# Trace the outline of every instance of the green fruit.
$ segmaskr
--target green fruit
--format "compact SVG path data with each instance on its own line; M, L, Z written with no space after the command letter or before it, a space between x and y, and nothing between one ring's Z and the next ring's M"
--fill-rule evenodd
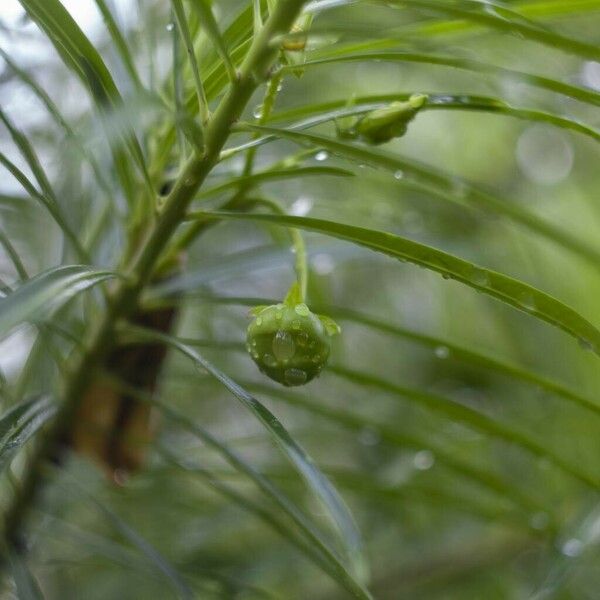
M252 313L256 316L247 329L247 349L250 355L261 371L269 377L285 386L297 386L305 384L318 376L328 359L330 352L330 337L339 332L339 328L331 319L313 314L304 302L293 305L285 303L264 307L257 307Z

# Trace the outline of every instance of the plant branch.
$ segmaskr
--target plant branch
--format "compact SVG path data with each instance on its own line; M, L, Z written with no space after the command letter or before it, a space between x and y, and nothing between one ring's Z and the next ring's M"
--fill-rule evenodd
M45 482L44 465L46 461L56 456L60 448L60 441L69 430L74 419L81 399L91 384L95 373L115 344L115 324L132 313L144 288L151 278L162 252L185 217L189 204L211 170L218 160L220 152L229 137L232 125L240 116L257 87L268 78L270 70L280 50L271 46L271 41L278 36L287 33L300 12L305 0L280 0L263 28L254 40L242 65L238 77L232 84L206 127L205 152L202 156L195 152L187 163L168 197L156 221L125 269L126 277L115 285L104 314L90 329L85 344L86 350L76 356L66 379L61 405L54 420L36 447L28 465L20 491L14 497L5 513L4 532L8 547L22 554L25 550L23 531L28 513L39 497ZM9 552L4 552L0 558L0 566L6 566Z

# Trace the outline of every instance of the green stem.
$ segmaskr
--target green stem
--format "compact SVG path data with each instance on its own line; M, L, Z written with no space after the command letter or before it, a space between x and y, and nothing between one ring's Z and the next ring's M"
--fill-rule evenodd
M9 546L22 553L26 550L22 536L26 518L39 496L45 482L44 463L59 453L61 440L67 435L76 416L80 402L91 385L94 374L103 363L115 344L115 324L130 315L137 305L140 295L151 278L161 254L184 218L192 199L218 160L220 152L229 137L232 125L239 117L259 84L266 78L278 54L278 49L271 46L271 40L288 32L306 0L280 0L264 27L254 40L242 65L237 79L230 87L206 128L206 152L201 156L194 152L166 200L162 210L136 256L131 259L125 271L127 277L118 281L104 313L90 328L86 337L85 350L76 356L66 379L61 404L56 416L36 447L27 467L20 492L14 496L5 513L4 534ZM8 558L4 552L0 559L0 566L6 566Z
M305 302L307 291L308 271L306 249L303 237L300 231L295 228L286 228L290 235L295 256L295 268L297 279L299 285L302 302ZM248 202L257 205L262 205L268 208L274 213L283 215L287 214L283 207L277 202L271 199L261 197L249 199Z
M213 224L209 221L198 220L190 225L176 238L159 266L159 270L164 270L176 259L177 255L184 250L208 227ZM267 121L272 112L283 75L279 69L269 80L265 94L258 124L262 125ZM240 187L236 193L220 208L224 210L237 210L252 187L249 183ZM248 150L242 174L246 177L252 173L257 147L253 147ZM260 137L260 133L254 133L253 139Z

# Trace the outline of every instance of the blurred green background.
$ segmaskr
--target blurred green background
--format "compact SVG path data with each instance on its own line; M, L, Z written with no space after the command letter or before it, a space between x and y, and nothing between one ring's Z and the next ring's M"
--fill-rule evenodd
M599 358L559 330L454 281L342 241L315 234L305 234L310 266L309 305L326 308L343 328L334 341L330 367L310 385L289 392L261 376L243 348L250 304L281 300L293 279L293 257L285 231L247 222L226 222L208 230L189 250L183 272L155 291L154 298L175 298L180 307L176 333L200 346L198 350L267 405L336 485L354 515L364 543L364 570L376 599L594 599L600 596L600 514L598 488L560 467L554 457L597 482L600 469L600 416L553 392L551 381L598 404ZM88 460L74 455L56 477L32 519L30 567L47 599L174 598L183 579L197 598L335 599L348 596L246 503L278 516L277 509L244 477L182 425L159 416L158 435L143 470L116 487ZM387 144L384 149L446 172L455 184L445 197L418 186L410 175L385 171L316 151L302 159L305 166L338 166L353 171L354 177L308 177L262 184L260 193L281 202L289 212L392 232L517 278L565 302L593 323L600 323L598 265L484 207L468 195L471 183L555 226L600 252L598 141L551 124L466 108L423 110L410 125L406 135ZM600 64L520 37L408 6L342 2L316 14L305 59L318 60L346 45L364 43L363 51L378 50L377 40L395 40L384 49L475 60L600 91ZM303 77L286 76L273 115L305 105L378 94L481 95L600 127L598 107L503 76L420 63L374 60L307 67ZM158 397L221 440L290 495L324 531L331 532L328 517L260 425L222 386L181 356L170 353L160 374ZM75 230L88 237L105 201L77 149L6 62L0 74L0 105L34 144ZM78 82L62 65L52 47L14 1L0 8L0 47L44 87L97 160L109 182L114 178L96 116ZM148 88L171 96L171 16L166 2L113 0L112 6ZM61 232L5 171L0 182L0 221L32 274L62 262L65 253ZM66 3L107 62L126 98L126 113L151 148L151 135L166 119L150 98L136 97L92 0ZM55 389L60 379L50 341L26 361L38 332L33 326L3 341L0 362L9 387L22 380L28 392ZM592 44L600 42L600 3L583 11L532 13L537 25ZM94 260L112 266L123 245L123 228L117 211L110 210ZM299 151L290 141L275 141L258 148L257 170ZM239 154L215 168L207 187L239 174L244 162ZM463 420L451 407L468 407L509 433L505 435ZM245 4L214 1L215 14L223 31ZM5 128L0 130L0 148L26 171ZM2 256L0 276L10 284L17 278L9 259ZM533 6L558 6L559 2L509 2L517 10ZM161 447L184 463L186 470L164 458ZM334 137L332 122L313 130ZM249 139L241 132L230 139L230 147ZM259 93L248 108L247 121L261 101ZM227 496L215 480L240 496ZM193 95L193 80L186 76L186 90ZM16 597L10 581L2 593ZM25 453L13 465L21 469Z

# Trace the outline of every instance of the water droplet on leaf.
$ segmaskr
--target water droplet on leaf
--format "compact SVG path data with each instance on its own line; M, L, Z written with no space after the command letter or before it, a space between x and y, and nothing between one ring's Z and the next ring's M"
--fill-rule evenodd
M568 540L562 545L561 550L562 554L568 557L577 557L582 553L583 549L583 543L577 539L573 538Z
M315 159L316 160L321 162L326 160L329 156L328 152L324 150L320 150L322 151L317 152L314 157Z
M429 469L433 466L435 462L435 458L432 452L428 450L423 450L416 453L413 458L413 464L415 469L424 471Z
M450 354L450 349L446 346L437 346L434 351L436 357L440 359L444 359L448 358Z

